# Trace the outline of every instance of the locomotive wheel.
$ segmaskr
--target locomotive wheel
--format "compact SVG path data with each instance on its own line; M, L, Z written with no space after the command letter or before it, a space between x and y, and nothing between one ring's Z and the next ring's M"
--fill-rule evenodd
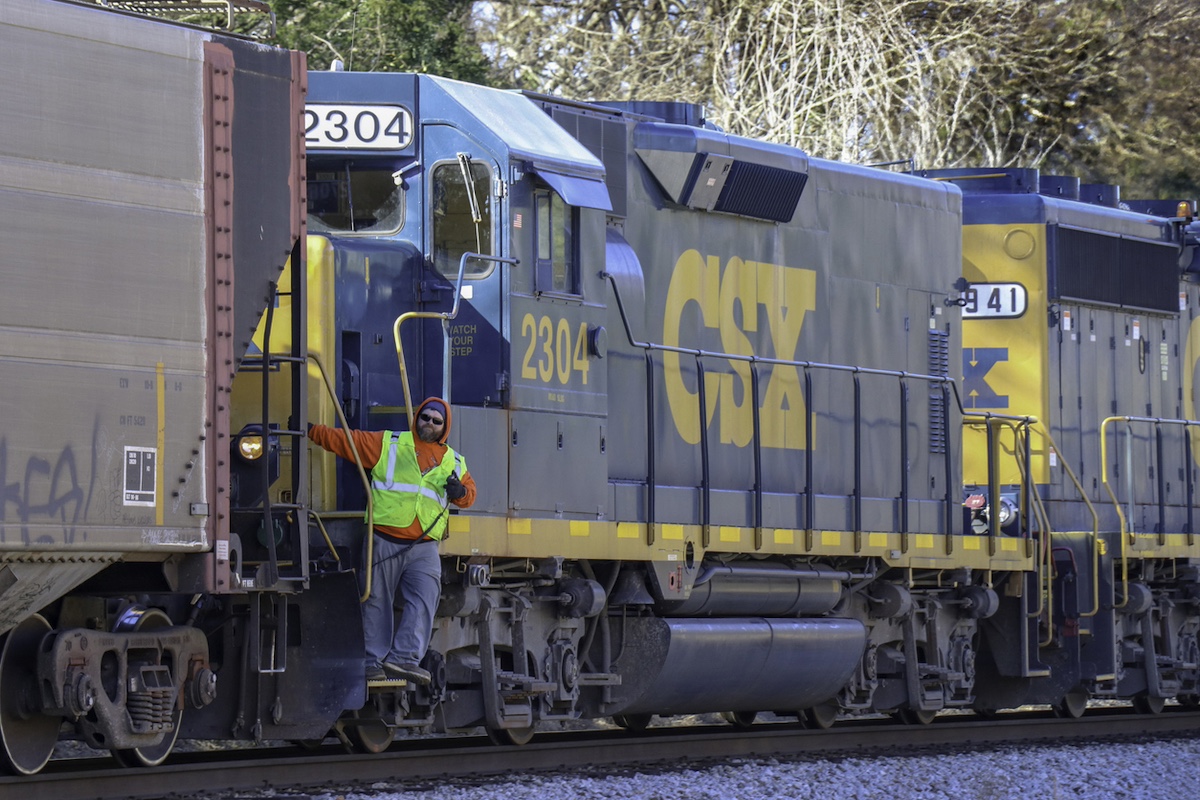
M1156 714L1161 713L1165 706L1165 699L1160 697L1151 697L1147 695L1138 695L1132 699L1133 709L1140 714Z
M619 714L612 717L613 722L620 727L631 732L638 733L645 731L655 715L646 713L648 714Z
M364 754L380 754L387 750L393 741L394 733L392 729L381 720L364 719L347 722L343 729L345 737L344 742L352 752Z
M739 729L748 729L753 725L757 718L759 712L749 711L743 711L739 712L722 712L721 715L724 720Z
M833 703L824 703L819 705L803 710L798 715L804 726L808 728L825 730L831 728L836 722L839 710L837 705Z
M904 708L895 710L892 716L904 724L909 725L928 725L933 721L937 714L937 710L927 710Z
M183 697L178 696L171 715L172 731L164 735L159 744L142 747L123 749L114 749L110 751L117 762L127 768L152 767L161 764L172 751L179 734L183 712ZM136 623L126 630L147 631L168 627L172 624L170 618L163 612L157 609L152 609L138 616Z
M42 616L36 614L24 620L4 637L0 660L0 765L13 774L32 775L41 770L50 759L57 741L61 719L38 713L37 703L36 658L40 642L52 628Z
M1088 693L1082 689L1075 689L1065 695L1059 703L1053 706L1054 715L1061 718L1078 719L1087 711Z
M534 727L493 729L489 727L485 729L489 739L494 745L505 746L514 745L519 747L530 742L535 734Z

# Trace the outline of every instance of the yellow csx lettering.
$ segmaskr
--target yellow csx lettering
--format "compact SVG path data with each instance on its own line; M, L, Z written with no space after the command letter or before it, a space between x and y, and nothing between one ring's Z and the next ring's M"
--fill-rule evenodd
M722 272L719 258L688 250L678 258L668 289L664 318L663 341L668 346L691 347L696 345L679 341L684 312L692 302L699 307L701 322L707 328L720 330L721 351L737 355L755 355L754 340L746 334L759 332L759 307L763 307L774 352L758 354L783 360L793 360L805 316L815 308L816 272L809 270L731 258ZM805 446L805 406L798 367L773 365L760 410L762 446L802 450ZM706 372L707 427L718 410L719 442L747 446L753 437L751 370L748 362L729 360L731 372ZM691 390L685 382L679 353L664 353L665 380L670 409L680 436L691 445L700 442L698 390Z

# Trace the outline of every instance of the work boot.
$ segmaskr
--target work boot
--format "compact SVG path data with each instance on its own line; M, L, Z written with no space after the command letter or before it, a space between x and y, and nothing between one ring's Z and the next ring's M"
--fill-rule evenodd
M384 672L388 677L408 680L423 685L429 685L431 678L430 673L419 666L415 664L398 664L385 661L382 666Z

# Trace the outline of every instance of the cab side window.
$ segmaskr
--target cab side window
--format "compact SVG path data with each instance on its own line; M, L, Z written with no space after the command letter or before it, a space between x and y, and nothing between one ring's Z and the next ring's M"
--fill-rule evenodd
M432 239L434 268L439 272L452 280L456 277L463 252L475 252L489 255L493 254L492 229L493 205L490 169L484 164L471 162L470 172L481 219L477 226L474 222L462 168L458 163L445 163L434 168L432 176ZM468 260L464 273L465 277L482 277L493 269L493 261Z
M579 295L579 261L577 249L576 232L578 228L578 210L566 204L558 194L548 189L538 189L534 194L536 213L536 257L535 292L574 295Z

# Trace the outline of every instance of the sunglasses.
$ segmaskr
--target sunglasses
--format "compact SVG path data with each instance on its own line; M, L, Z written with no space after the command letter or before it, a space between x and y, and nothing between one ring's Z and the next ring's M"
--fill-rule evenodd
M436 425L442 425L445 421L442 419L422 412L419 416L421 420Z

